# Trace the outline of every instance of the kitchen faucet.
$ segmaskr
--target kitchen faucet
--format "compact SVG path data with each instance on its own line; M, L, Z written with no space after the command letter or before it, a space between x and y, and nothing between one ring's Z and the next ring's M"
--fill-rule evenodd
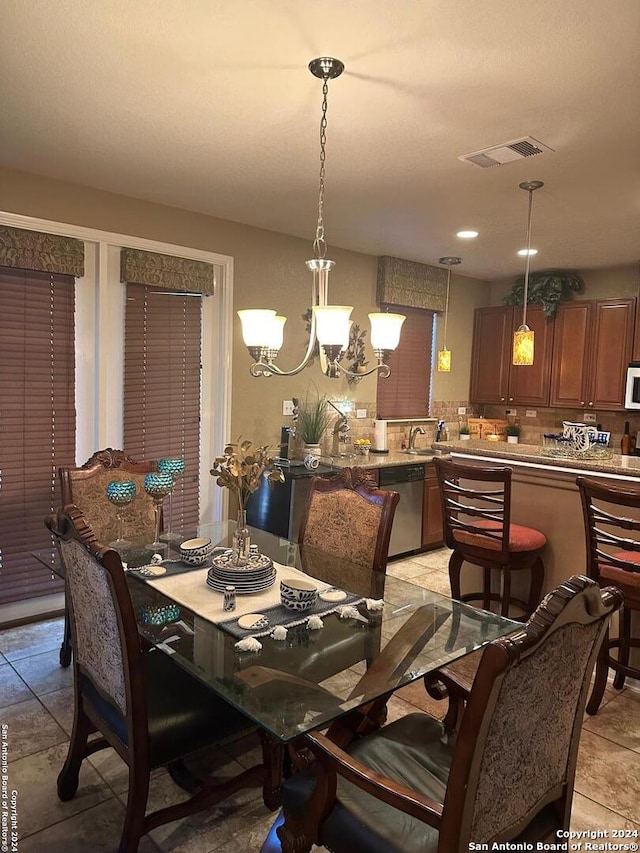
M414 427L412 424L409 431L408 450L415 450L415 439L418 434L424 435L425 431L423 427L419 425Z
M348 440L350 429L347 416L336 406L330 400L326 401L337 411L340 417L337 419L332 432L333 438L332 455L337 457L350 455L340 452L340 444L345 444Z

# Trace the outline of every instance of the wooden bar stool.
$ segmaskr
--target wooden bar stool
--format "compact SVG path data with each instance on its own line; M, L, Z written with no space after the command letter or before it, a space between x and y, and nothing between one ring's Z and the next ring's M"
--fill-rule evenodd
M452 597L465 602L480 602L485 611L491 609L491 602L499 603L501 616L510 616L510 607L516 607L522 612L511 617L525 620L535 609L540 600L544 578L544 565L540 555L546 541L544 534L533 528L510 523L511 478L512 470L507 467L483 467L434 458L441 496L446 545L453 550L449 563L449 572ZM483 588L479 591L461 594L461 569L464 561L483 568ZM530 571L530 582L526 601L512 595L512 571ZM500 570L501 592L492 592L491 579L492 570Z
M605 638L597 661L594 687L586 709L591 716L597 712L605 690L609 667L615 671L613 686L619 690L623 687L627 676L640 680L640 667L630 665L630 652L632 648L640 649L640 636L632 636L632 613L640 614L640 489L622 488L609 483L578 477L576 481L580 492L583 508L587 549L587 574L602 586L615 585L625 596L620 618L619 639ZM618 648L617 658L610 653Z

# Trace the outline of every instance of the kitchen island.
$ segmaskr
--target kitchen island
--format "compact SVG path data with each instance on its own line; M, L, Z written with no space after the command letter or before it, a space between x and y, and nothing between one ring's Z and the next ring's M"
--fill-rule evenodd
M588 458L547 456L541 446L470 440L439 443L438 448L449 453L454 461L465 463L509 466L512 470L512 522L536 528L545 534L547 543L542 555L545 565L545 592L549 591L572 575L586 573L586 558L585 535L580 497L576 484L576 477L583 476L612 481L621 485L625 481L629 487L640 488L640 457L624 456L614 453L606 458L593 460Z

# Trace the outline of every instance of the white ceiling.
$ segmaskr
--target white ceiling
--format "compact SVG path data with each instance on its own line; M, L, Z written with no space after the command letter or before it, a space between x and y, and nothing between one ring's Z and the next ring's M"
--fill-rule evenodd
M543 180L546 186L535 194L532 244L541 250L531 267L589 268L637 261L640 255L640 0L323 0L3 0L0 15L0 164L312 239L316 216L321 82L308 73L307 64L315 56L334 55L345 62L346 74L330 84L325 216L328 244L375 254L386 254L431 263L450 253L463 256L460 274L490 278L522 272L523 260L514 253L525 244L527 194L517 187L522 180ZM487 170L459 161L459 155L529 135L556 151ZM476 241L459 241L454 232L465 227L481 231Z

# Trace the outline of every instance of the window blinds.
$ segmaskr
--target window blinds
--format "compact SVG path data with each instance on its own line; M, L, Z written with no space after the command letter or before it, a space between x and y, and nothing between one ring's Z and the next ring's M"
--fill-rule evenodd
M201 330L202 296L158 290L152 286L128 283L126 289L124 395L124 448L131 457L141 460L177 457L185 458L185 474L175 485L171 498L171 526L174 531L196 529L199 519L200 409L201 379ZM167 525L168 501L164 501L165 529Z
M31 556L31 551L55 547L44 523L45 517L59 506L57 466L75 464L74 276L0 267L0 604L51 594L63 590L63 584Z

